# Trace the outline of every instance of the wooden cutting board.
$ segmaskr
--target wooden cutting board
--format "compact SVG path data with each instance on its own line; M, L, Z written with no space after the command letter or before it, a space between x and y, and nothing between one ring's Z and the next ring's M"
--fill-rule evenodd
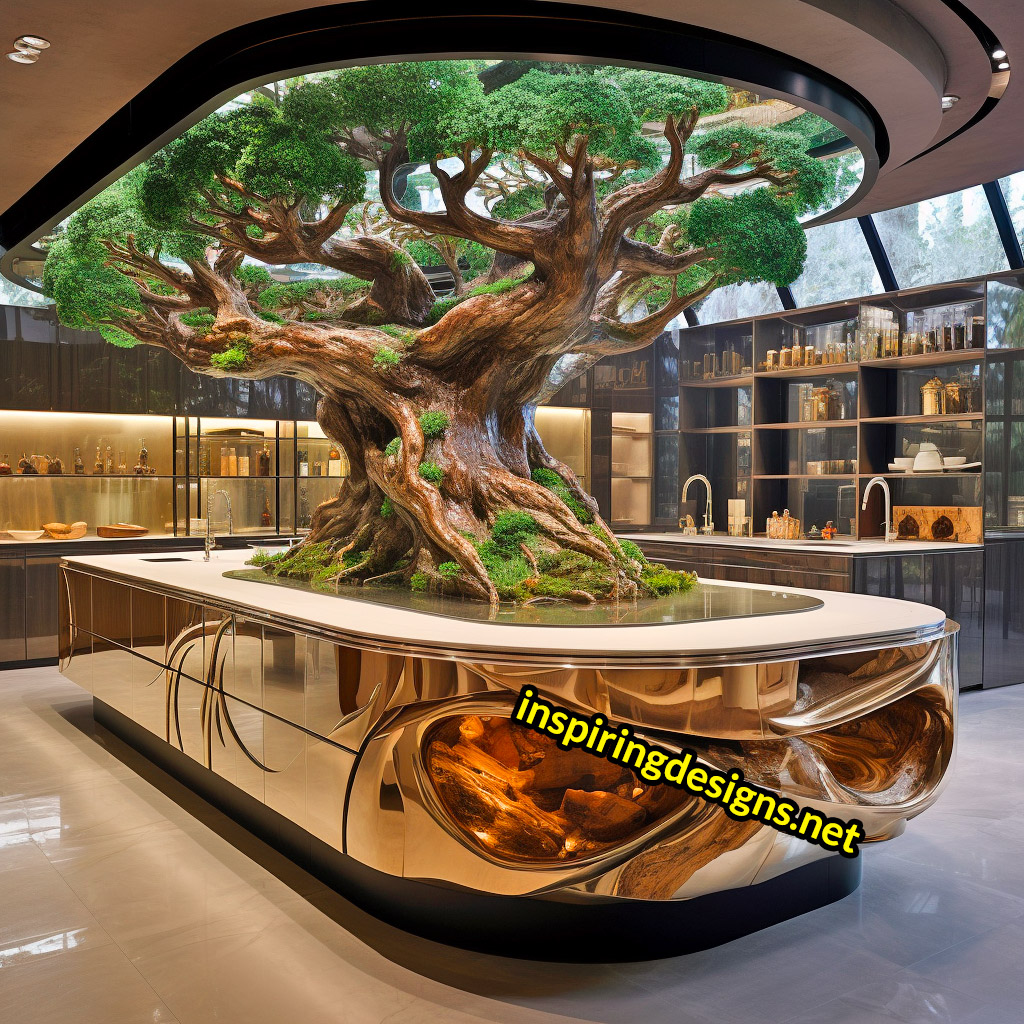
M893 526L900 540L917 540L951 541L962 543L981 543L983 533L983 507L894 506L893 511Z
M141 536L149 532L148 528L132 524L120 523L101 526L98 526L96 531L98 536L105 538L123 538Z

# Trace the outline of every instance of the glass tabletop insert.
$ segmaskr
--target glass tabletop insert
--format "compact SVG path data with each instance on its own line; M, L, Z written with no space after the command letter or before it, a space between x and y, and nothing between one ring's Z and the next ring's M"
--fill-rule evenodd
M339 591L313 586L305 581L271 576L257 568L226 571L224 577L423 613L471 621L487 621L495 624L563 627L694 623L807 611L822 607L823 601L810 596L773 588L725 586L711 582L702 582L689 592L639 600L582 605L565 602L548 602L526 605L501 604L496 610L483 603L458 598L418 593L393 587L344 587Z

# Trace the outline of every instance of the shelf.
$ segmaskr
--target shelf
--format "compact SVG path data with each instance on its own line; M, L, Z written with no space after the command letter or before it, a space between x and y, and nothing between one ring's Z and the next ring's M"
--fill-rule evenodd
M744 425L741 426L701 427L686 427L680 428L680 433L697 434L718 434L741 433L749 433L754 428L750 425Z
M976 362L985 359L986 350L981 348L896 356L862 360L861 365L870 367L889 368L911 368L915 366L928 366L971 361Z
M11 473L13 474L0 476L0 479L46 479L50 480L65 479L81 481L96 480L131 481L140 480L166 480L175 479L174 475L154 474L141 475L129 474L73 474L69 473L59 474L27 474Z
M756 430L787 430L847 427L855 429L858 423L858 419L848 419L844 420L812 421L806 421L775 423L761 423L754 425Z
M852 480L859 475L855 472L847 472L849 473L827 474L756 474L751 478L756 481L759 480Z
M860 421L863 424L916 424L941 423L971 421L981 421L984 417L984 413L949 413L951 414L937 415L887 416L879 417L862 417Z
M679 384L680 388L732 388L748 386L752 379L751 370L743 373L726 377L721 377L705 379L680 379Z
M814 377L853 373L857 371L859 364L855 362L839 363L794 367L771 371L756 371L754 376L760 379Z
M619 475L613 473L610 478L612 481L619 480L642 481L649 481L653 479L653 475Z
M982 478L981 466L975 469L958 471L906 473L889 471L882 473L863 472L858 474L862 478L868 478L877 476L888 479L910 479L935 478L954 479L968 477L978 480Z

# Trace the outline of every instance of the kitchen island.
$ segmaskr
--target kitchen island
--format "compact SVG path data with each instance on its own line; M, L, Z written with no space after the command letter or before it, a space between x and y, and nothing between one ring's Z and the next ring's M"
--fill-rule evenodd
M937 797L952 756L956 700L956 624L932 606L859 595L705 583L709 618L651 625L561 626L473 620L224 577L241 568L248 552L216 551L209 562L193 552L66 557L61 564L61 670L93 695L96 719L364 907L408 929L452 942L521 956L584 959L658 956L710 946L843 897L859 883L861 859L839 856L667 785L652 785L591 754L539 742L509 719L520 689L528 684L547 699L577 712L600 714L657 744L693 750L705 763L828 816L862 822L869 842L893 838ZM716 602L730 598L763 610L740 618L714 618Z

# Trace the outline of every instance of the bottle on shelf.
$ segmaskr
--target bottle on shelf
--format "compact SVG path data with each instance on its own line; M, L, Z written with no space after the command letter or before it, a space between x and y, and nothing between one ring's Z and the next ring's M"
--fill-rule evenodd
M38 470L24 451L18 465L20 475L38 475Z
M117 471L118 475L127 475L128 471L127 465L126 454L125 450L119 450L118 457Z
M237 451L235 447L230 447L228 455L228 475L234 477L238 475L238 466Z
M219 474L221 477L225 477L229 475L229 451L227 446L222 446L220 449L220 467Z
M244 477L248 477L250 474L250 457L247 453L243 455L239 455L237 459L237 475Z
M84 463L81 457L80 448L75 446L74 450L73 471L74 475L84 475L85 470Z
M309 477L309 471L308 450L304 448L298 450L298 477Z
M342 460L341 455L336 446L332 444L328 457L328 471L327 475L333 477L342 477Z
M104 475L104 464L101 452L101 447L98 443L96 447L93 475Z
M114 475L114 471L115 467L112 446L108 444L105 451L105 471L107 475Z
M0 476L13 475L9 455L5 454L0 462Z
M257 475L261 477L269 477L271 474L271 454L268 446L265 442L262 448L257 455Z
M136 475L151 475L153 472L149 465L149 455L144 438L141 438L137 464L136 465L134 471Z
M63 463L59 456L51 458L47 456L48 465L47 470L47 475L64 475L64 470Z
M265 502L263 511L261 515L261 526L266 527L272 526L272 516L269 497L265 497Z

